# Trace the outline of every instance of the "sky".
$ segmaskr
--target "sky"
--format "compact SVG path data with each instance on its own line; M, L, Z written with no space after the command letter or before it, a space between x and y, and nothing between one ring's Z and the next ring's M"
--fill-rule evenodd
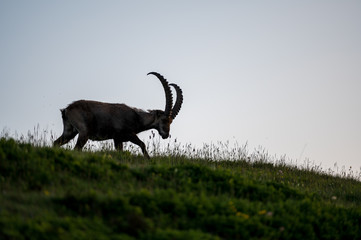
M154 76L147 76L147 72L156 71L181 87L184 93L184 105L171 127L171 136L180 142L201 146L205 143L230 141L248 145L251 150L260 146L273 155L284 156L297 162L312 161L326 168L338 165L360 171L361 160L361 0L252 1L187 1L90 1L48 1L44 0L24 1L0 1L0 131L5 128L24 135L38 125L60 136L63 128L59 109L78 99L85 99L116 103L122 103L142 109L164 109L165 102L163 89ZM151 132L140 134L141 139L147 139Z

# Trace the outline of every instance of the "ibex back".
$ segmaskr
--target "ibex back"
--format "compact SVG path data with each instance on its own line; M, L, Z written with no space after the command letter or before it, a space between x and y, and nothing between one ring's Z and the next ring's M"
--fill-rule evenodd
M175 84L168 84L167 80L161 75L155 72L150 72L149 74L155 75L161 82L165 92L166 100L165 110L152 110L146 111L130 107L124 104L116 104L85 100L81 100L73 102L66 108L61 110L64 128L63 133L58 139L54 141L54 146L60 146L67 143L78 134L79 134L75 148L81 150L88 140L102 140L113 139L116 150L123 150L123 142L129 141L139 146L142 150L145 157L149 158L145 145L138 137L137 134L143 131L151 129L156 129L164 140L169 137L170 125L179 112L183 101L183 96L181 88ZM172 93L170 86L176 90L177 98L173 108L173 100Z

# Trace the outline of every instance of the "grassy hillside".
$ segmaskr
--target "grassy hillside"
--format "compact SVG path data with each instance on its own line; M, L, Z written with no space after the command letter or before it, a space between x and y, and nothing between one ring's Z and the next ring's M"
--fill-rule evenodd
M194 239L361 239L361 183L356 180L329 176L282 165L276 166L265 162L236 161L224 161L218 162L174 156L154 158L149 160L127 153L107 152L85 153L56 148L34 147L28 144L19 144L12 140L0 139L0 239Z

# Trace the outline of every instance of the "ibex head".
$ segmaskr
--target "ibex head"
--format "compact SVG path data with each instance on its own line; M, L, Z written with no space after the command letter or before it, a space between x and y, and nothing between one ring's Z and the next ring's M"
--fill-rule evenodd
M154 115L155 120L154 123L154 127L162 137L164 139L169 138L170 125L175 118L179 112L183 101L183 96L182 91L178 85L174 84L168 84L167 80L163 76L155 72L151 72L146 75L152 74L156 76L161 82L165 92L166 102L164 111L158 110L153 110L149 111ZM170 86L174 87L176 91L177 97L176 101L172 109L173 103L173 99L172 92Z

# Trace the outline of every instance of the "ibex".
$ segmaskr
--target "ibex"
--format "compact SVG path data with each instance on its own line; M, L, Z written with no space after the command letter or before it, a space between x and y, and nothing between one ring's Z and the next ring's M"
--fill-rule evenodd
M62 134L58 139L54 141L54 146L60 146L67 143L78 134L79 134L75 149L81 150L88 140L102 140L113 139L116 150L123 151L123 142L130 141L140 147L145 157L150 159L144 143L138 138L137 134L143 131L151 129L156 129L163 139L169 138L170 125L179 112L183 102L183 96L181 88L175 84L168 84L167 80L161 75L155 72L151 72L146 75L152 74L156 76L160 81L164 89L166 99L165 110L152 110L146 111L130 107L124 104L116 104L85 100L81 100L73 102L64 109L61 109L64 130ZM171 86L176 90L177 98L173 108L173 100Z

